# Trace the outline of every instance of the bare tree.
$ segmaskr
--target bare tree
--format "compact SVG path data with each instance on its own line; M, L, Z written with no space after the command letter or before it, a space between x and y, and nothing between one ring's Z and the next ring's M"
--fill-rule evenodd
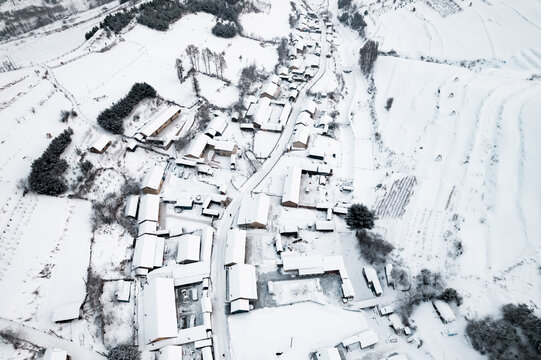
M211 62L213 61L214 55L214 54L210 49L206 48L203 51L203 58L205 62L206 72L209 74L211 74Z
M195 72L192 72L192 81L193 89L197 97L201 96L200 95L200 88L199 83L195 75Z
M192 44L187 46L186 51L186 52L189 57L192 68L196 70L197 71L199 71L199 53L200 55L199 49L194 45Z
M183 61L179 58L176 59L176 64L175 64L177 72L177 76L180 82L183 83L184 81L184 79L183 74L184 70L182 62Z
M225 58L223 53L221 53L217 55L216 63L217 62L220 73L220 77L223 81L224 77L223 75L224 71L224 70L227 66Z

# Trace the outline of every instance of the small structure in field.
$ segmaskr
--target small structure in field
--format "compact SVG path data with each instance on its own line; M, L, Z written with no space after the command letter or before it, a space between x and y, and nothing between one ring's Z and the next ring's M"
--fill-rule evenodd
M57 307L53 310L52 319L53 322L64 322L73 320L81 318L81 302L74 302L76 303L71 303L63 305Z
M165 179L165 166L161 165L156 165L146 174L143 180L142 185L142 189L143 193L148 194L153 194L157 195L160 191L163 183Z
M432 302L432 303L435 309L442 321L442 322L446 324L455 321L456 319L455 315L449 304L441 300L436 300Z
M110 138L106 135L102 135L97 138L97 139L92 145L89 149L90 152L97 153L101 154L105 152L109 146L110 146L111 142Z
M47 348L43 356L42 360L67 360L68 356L67 351L61 349L55 348Z

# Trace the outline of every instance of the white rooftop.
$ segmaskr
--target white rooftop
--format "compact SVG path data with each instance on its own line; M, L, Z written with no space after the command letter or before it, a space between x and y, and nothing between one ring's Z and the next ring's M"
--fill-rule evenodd
M154 341L165 338L176 337L178 333L177 324L177 315L175 302L174 285L173 279L167 278L155 278L149 280L148 284L144 286L143 297L144 338L146 343L154 342Z
M257 280L255 266L247 264L237 264L230 267L228 274L229 294L229 301L233 301L238 299L257 300Z
M244 225L251 226L266 227L268 220L268 216L270 204L270 197L263 193L259 193L245 198L242 202L240 207L239 212L237 223L240 226Z
M159 211L160 199L158 195L150 194L146 194L141 197L139 206L138 215L138 222L140 223L144 221L151 221L158 222L159 216Z

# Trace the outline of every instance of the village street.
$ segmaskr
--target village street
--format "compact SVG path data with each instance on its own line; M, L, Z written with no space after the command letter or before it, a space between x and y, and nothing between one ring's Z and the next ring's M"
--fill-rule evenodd
M287 123L277 143L270 156L258 171L250 177L233 197L231 202L224 212L216 233L211 266L211 273L214 309L212 320L214 336L214 354L219 358L231 359L229 332L228 327L225 307L226 297L226 271L224 265L224 260L226 249L226 233L232 227L234 217L238 211L241 203L253 190L271 171L285 152L292 136L296 120L307 99L307 91L313 87L325 74L328 48L326 33L326 28L321 17L319 16L322 31L321 38L321 51L319 67L319 71L301 91L297 100L293 107Z

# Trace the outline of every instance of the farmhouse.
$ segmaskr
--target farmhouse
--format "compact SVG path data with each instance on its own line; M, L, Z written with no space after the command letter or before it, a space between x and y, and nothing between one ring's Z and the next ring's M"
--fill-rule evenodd
M134 270L141 268L150 270L156 267L161 267L163 262L163 256L165 243L163 238L160 238L155 235L144 234L136 239L136 242L132 262L132 266Z
M195 235L191 234L187 234L181 236L179 240L177 251L176 262L181 264L185 264L200 261L200 256L201 240L200 236Z
M268 82L267 82L262 91L260 97L266 97L270 99L276 99L280 94L281 89L279 85L270 81Z
M241 229L230 229L227 235L227 241L224 266L229 266L237 264L243 264L245 261L246 239L246 231Z
M310 114L310 118L311 116L313 118L317 110L317 106L315 102L311 100L308 100L301 111L306 112Z
M89 149L90 152L97 153L101 154L105 152L110 145L111 141L107 135L101 135L101 136L97 138L97 139Z
M239 299L250 300L257 300L257 279L254 265L246 264L236 264L231 266L228 275L229 301L231 302Z
M159 194L163 183L165 179L165 167L160 165L156 165L146 174L143 180L142 185L142 189L143 193L148 194Z
M217 155L224 156L230 156L236 153L237 152L237 148L236 144L232 141L222 140L216 140L218 141L214 141L214 149Z
M242 202L239 211L237 225L252 228L266 228L268 222L268 218L270 203L270 197L263 193L260 193L246 198Z
M343 340L342 343L345 348L350 347L358 343L360 344L361 350L367 347L372 346L379 342L379 338L376 332L372 330L367 330L363 332Z
M284 206L295 207L299 207L300 192L302 169L296 166L291 166L285 178L281 204Z
M148 283L143 290L143 300L144 338L146 343L151 343L163 339L176 337L178 333L177 326L177 316L174 289L174 283L173 279L167 278L160 278L149 279Z
M205 134L212 138L223 135L224 132L228 125L225 117L223 116L217 116L212 119L207 127Z
M142 129L138 132L147 138L156 136L164 129L174 120L178 117L181 111L181 108L177 106L173 106L162 111L145 125L141 128Z
M292 147L301 149L306 149L308 144L309 134L309 130L306 126L302 126L296 125L293 136L292 143Z
M185 157L193 158L197 159L202 157L204 152L207 145L210 141L211 139L208 135L202 134L199 135L199 136L194 139L190 142L190 145L185 155Z
M159 214L159 209L160 199L158 195L148 194L142 196L140 200L140 204L138 212L138 222L139 224L145 221L149 221L158 222Z

